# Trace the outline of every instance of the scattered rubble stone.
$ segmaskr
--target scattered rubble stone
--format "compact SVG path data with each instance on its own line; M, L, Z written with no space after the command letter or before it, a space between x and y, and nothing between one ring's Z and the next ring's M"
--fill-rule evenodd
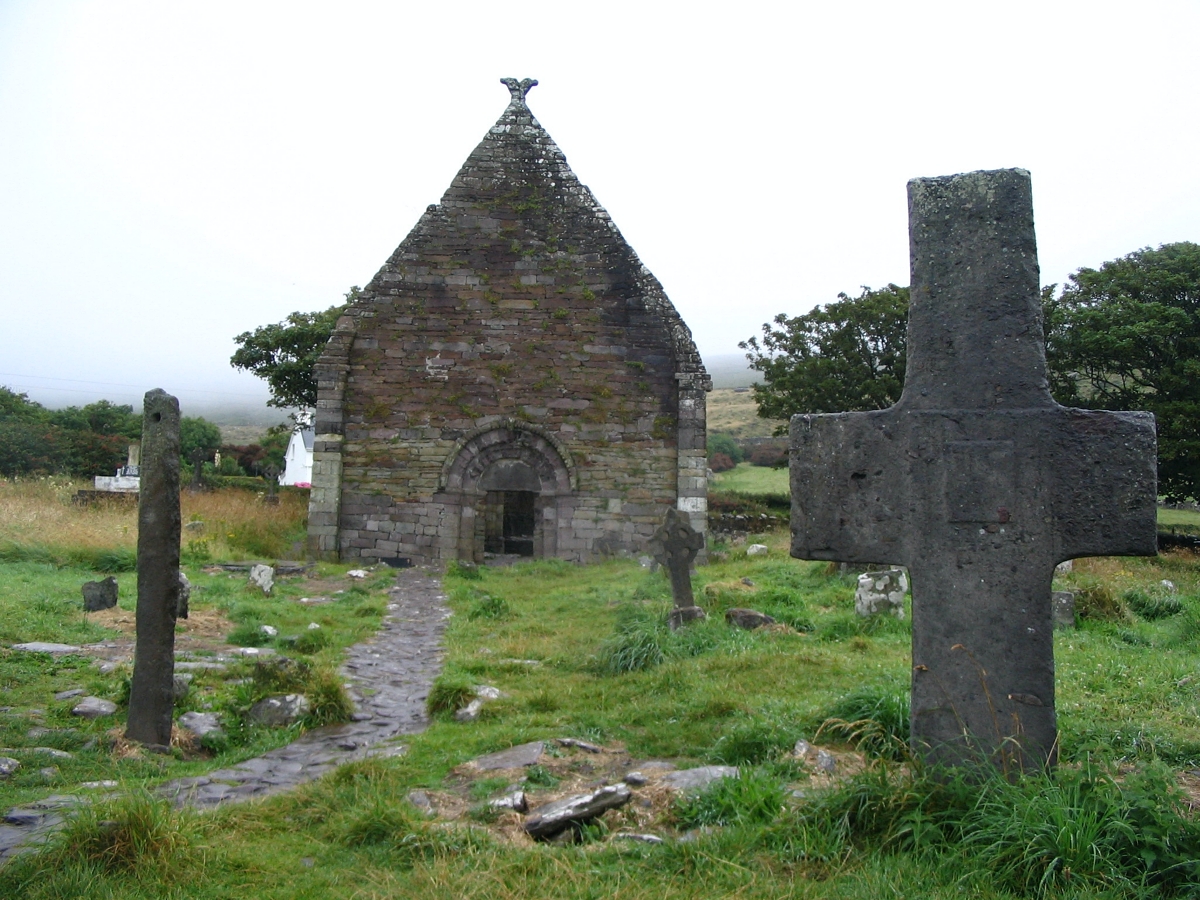
M91 581L83 583L81 589L83 600L83 607L86 612L98 611L115 607L118 601L118 584L116 578L111 575L100 581Z
M13 645L12 649L25 652L47 653L53 655L63 655L78 652L81 648L77 646L59 643L49 642L36 641L23 643Z
M485 771L533 766L538 763L542 757L545 746L543 741L535 741L510 748L476 758L473 763L476 768Z
M183 728L201 738L208 734L221 731L218 714L209 712L188 711L179 717L178 724Z
M78 688L61 691L54 695L54 699L57 701L67 700L77 696L81 696L86 692L81 688Z
M618 841L616 840L630 841L651 844L660 844L664 843L663 838L656 835L646 833L624 832L618 832L613 834L611 840Z
M588 753L598 754L602 752L603 748L597 745L577 739L571 738L557 738L556 743L563 747L578 749Z
M725 617L728 624L747 630L753 630L763 626L776 624L776 620L769 615L751 609L734 607L726 610Z
M83 718L94 719L114 714L118 708L114 702L100 698L89 696L80 701L72 710L72 714Z
M268 697L255 703L249 710L249 717L256 723L270 727L288 726L294 723L309 711L311 704L305 696L295 693Z
M632 793L628 785L622 783L599 788L595 791L563 799L540 807L529 814L523 825L526 832L536 839L546 840L558 835L570 827L580 825L598 817L608 810L622 806L630 801Z
M524 791L518 790L503 797L490 801L488 806L498 809L510 809L522 813L528 812L528 804L527 797Z
M679 791L691 792L701 790L713 782L722 778L736 778L739 771L737 767L716 765L710 765L670 772L660 780L661 784Z
M746 556L758 556L767 555L769 552L767 545L761 544L751 544L746 549Z
M273 589L274 570L271 566L256 564L251 568L249 576L249 582L262 590L264 594L269 595Z
M9 757L0 757L0 779L7 779L19 769L21 765L19 760Z

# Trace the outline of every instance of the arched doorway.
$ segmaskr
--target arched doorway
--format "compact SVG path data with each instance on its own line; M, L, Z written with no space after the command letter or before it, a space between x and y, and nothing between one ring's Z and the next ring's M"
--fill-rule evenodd
M478 429L463 437L443 468L443 490L457 500L460 511L458 558L478 562L493 554L545 558L558 555L560 527L569 527L577 485L575 470L568 453L550 432L528 423L508 419L491 427Z

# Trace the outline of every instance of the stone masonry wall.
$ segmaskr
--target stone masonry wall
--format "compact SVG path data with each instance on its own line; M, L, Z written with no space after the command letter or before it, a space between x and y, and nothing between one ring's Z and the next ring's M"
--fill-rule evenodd
M513 102L459 172L439 205L431 206L341 321L317 369L319 385L309 551L323 558L409 558L423 563L477 555L483 519L476 517L486 486L479 476L494 459L539 474L537 554L584 560L605 553L640 552L670 505L687 511L702 529L706 512L704 393L712 387L686 327L654 279L592 196L571 172L561 152L515 93Z

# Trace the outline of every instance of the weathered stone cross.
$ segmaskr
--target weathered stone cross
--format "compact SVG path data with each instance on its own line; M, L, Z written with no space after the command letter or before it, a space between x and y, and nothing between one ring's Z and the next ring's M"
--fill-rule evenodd
M896 563L910 566L914 607L911 734L914 748L930 762L949 765L986 760L1005 768L1052 764L1056 755L1055 689L1050 597L1055 564L1087 555L1151 555L1155 553L1156 452L1153 415L1139 412L1099 412L1060 407L1048 393L1029 173L1013 169L909 181L911 289L906 380L901 400L887 411L793 416L791 431L792 556L859 563Z

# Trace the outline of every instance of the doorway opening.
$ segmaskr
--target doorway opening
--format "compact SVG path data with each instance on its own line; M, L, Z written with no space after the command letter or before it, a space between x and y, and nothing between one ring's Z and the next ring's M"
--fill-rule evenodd
M536 491L488 491L487 495L485 521L484 552L532 557L534 553L535 523L535 505Z

